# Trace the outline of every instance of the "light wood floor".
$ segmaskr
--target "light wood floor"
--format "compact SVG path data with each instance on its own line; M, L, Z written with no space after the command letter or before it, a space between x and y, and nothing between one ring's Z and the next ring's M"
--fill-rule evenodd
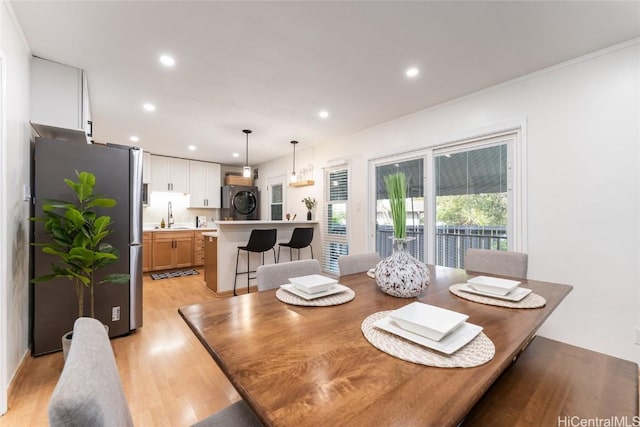
M176 311L182 306L217 298L205 288L202 271L200 275L174 279L152 280L148 277L144 277L144 326L130 336L114 339L112 343L125 393L136 426L188 426L227 406L240 397ZM47 405L63 366L62 352L49 355L28 358L16 378L9 397L9 411L0 418L0 426L47 426Z

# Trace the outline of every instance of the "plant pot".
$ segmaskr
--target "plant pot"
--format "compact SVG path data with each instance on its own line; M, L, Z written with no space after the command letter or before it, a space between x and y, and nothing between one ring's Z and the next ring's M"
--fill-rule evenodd
M309 211L307 213L307 220L310 221L312 220L312 213L313 212Z
M63 357L64 361L66 361L68 353L70 349L72 339L73 331L72 331L65 333L62 337L61 342L62 340L62 345Z
M426 265L413 257L407 249L408 239L403 239L393 238L393 254L379 262L375 271L376 282L382 291L395 297L408 298L419 296L426 289L429 284L429 271Z
M62 337L62 342L63 360L66 361L68 353L70 349L72 342L73 331L72 331L65 333ZM109 332L109 326L107 325L103 325L108 336Z

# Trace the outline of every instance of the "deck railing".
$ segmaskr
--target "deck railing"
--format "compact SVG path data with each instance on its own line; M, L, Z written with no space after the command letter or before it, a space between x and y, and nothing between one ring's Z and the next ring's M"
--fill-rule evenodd
M456 226L442 225L436 227L435 244L436 251L435 256L435 265L463 268L464 264L464 254L468 248L475 248L499 250L507 250L507 234L504 226ZM407 227L407 238L413 238L408 247L413 256L420 260L424 261L424 227L421 225L416 227ZM392 252L392 246L393 226L378 225L376 236L376 247L379 254L383 257L389 256Z

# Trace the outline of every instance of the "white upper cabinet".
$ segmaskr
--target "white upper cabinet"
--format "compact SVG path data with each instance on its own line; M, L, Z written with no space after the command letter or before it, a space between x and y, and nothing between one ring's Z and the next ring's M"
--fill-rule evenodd
M151 187L152 191L165 192L189 193L189 160L153 155L151 155Z
M190 207L195 208L220 208L220 164L214 163L195 161L190 162Z
M90 112L87 80L83 70L32 56L30 71L30 110L31 122L36 123L70 129L82 129L89 133Z
M143 184L147 184L151 183L151 154L148 152L143 152L143 169L142 180Z

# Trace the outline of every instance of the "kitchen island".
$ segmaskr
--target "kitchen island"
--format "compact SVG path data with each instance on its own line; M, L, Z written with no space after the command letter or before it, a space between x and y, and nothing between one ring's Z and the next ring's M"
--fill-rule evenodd
M289 241L295 227L314 227L314 236L312 244L317 249L316 254L320 253L320 233L318 221L272 221L249 220L245 221L217 221L217 232L203 233L205 240L205 280L209 289L219 296L233 296L233 291L236 267L237 247L247 245L252 229L277 229L277 240L274 250L278 252L278 243L285 243ZM237 294L247 293L247 280L246 275L238 275ZM251 269L253 270L262 263L262 254L254 253L249 253ZM247 252L241 251L238 263L238 271L247 271ZM269 251L264 254L264 264L274 263L273 251ZM281 262L289 261L289 248L284 248L281 252L280 258ZM309 259L311 255L308 247L300 250L300 259ZM250 288L256 290L255 273L251 273ZM297 261L297 250L293 250L293 259Z

